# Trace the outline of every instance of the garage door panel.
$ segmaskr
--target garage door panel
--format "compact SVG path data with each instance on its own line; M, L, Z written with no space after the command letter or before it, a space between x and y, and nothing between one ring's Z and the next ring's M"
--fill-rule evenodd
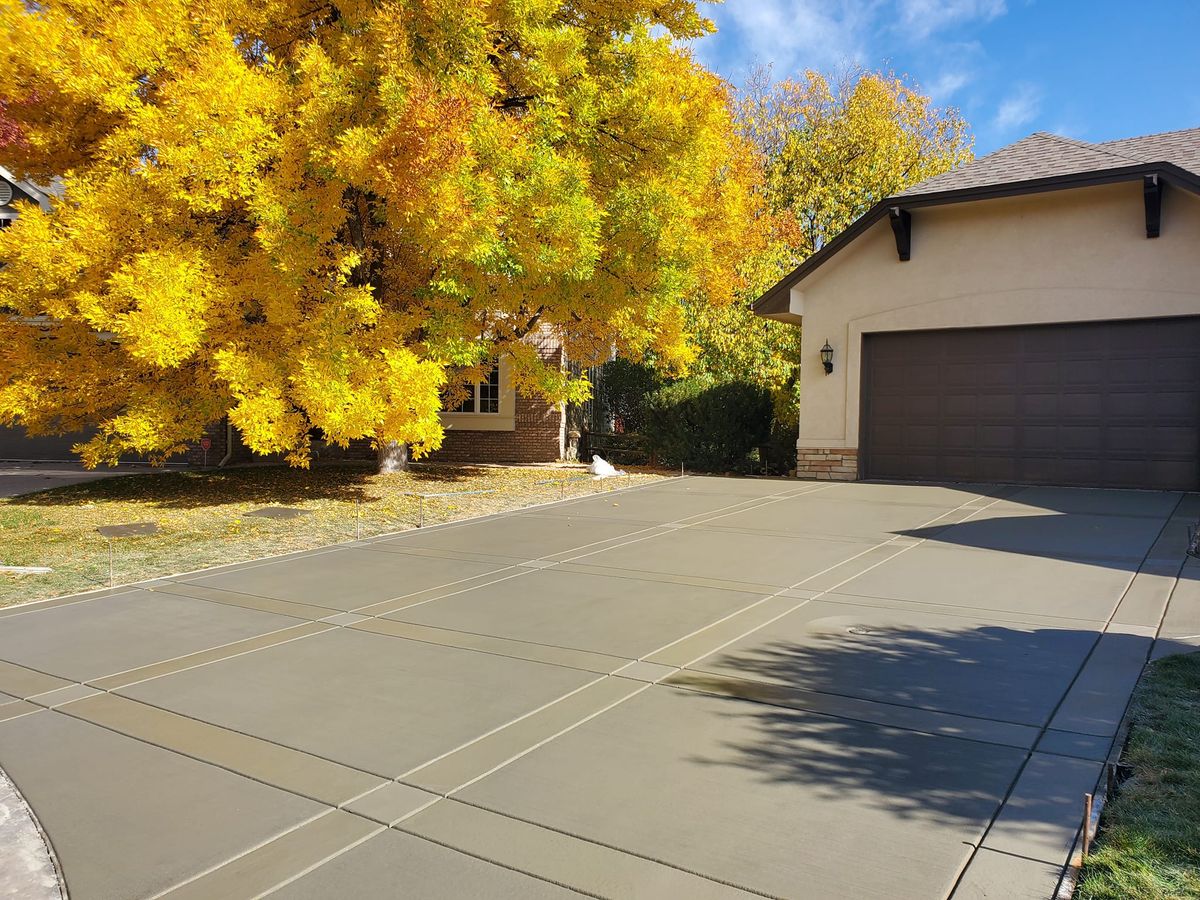
M1012 458L981 455L976 457L976 465L980 474L979 479L983 481L1006 482L1013 482L1021 480L1016 465L1016 460ZM971 481L970 477L963 480Z
M1152 408L1157 416L1161 418L1172 417L1190 421L1195 415L1196 394L1191 391L1165 391L1154 395L1152 401L1145 404L1141 409ZM1131 411L1131 414L1138 414Z
M1155 383L1168 384L1176 383L1180 385L1186 385L1195 381L1198 373L1195 359L1181 358L1159 358L1153 361L1152 369Z
M1061 376L1063 385L1082 385L1091 386L1098 383L1102 383L1105 377L1105 367L1098 361L1089 360L1085 361L1065 361L1061 367Z
M937 417L939 410L939 399L935 396L913 396L905 398L904 403L906 414L911 417L932 418Z
M976 395L959 398L958 408L955 415L973 418L1008 418L1016 415L1019 405L1019 397L1013 393L1008 395Z
M1019 409L1020 414L1027 417L1050 416L1057 416L1059 412L1059 398L1057 394L1027 394L1020 398Z
M864 335L861 457L865 477L996 481L1195 490L1200 482L1200 317L1059 325L876 334Z
M947 455L954 451L971 451L978 443L976 426L970 425L947 425L942 432L942 446L947 451Z
M1050 430L1043 435L1043 443L1040 449L1051 452L1059 450L1065 453L1095 452L1096 448L1101 447L1104 441L1103 430L1100 426L1075 426L1066 425Z
M1098 394L1064 390L1060 397L1058 416L1072 418L1085 417L1098 418L1103 417L1105 413L1104 404L1105 396Z
M978 431L980 448L986 451L1004 451L1010 447L1015 438L1015 427L1010 425L981 425Z

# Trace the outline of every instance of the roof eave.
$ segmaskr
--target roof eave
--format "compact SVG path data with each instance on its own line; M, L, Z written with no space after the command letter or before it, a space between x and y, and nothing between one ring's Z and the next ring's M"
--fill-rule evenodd
M1130 181L1152 174L1158 175L1172 185L1200 194L1200 176L1167 162L1133 164L1128 166L945 191L892 196L879 201L851 225L760 296L752 305L753 311L760 316L789 321L781 316L789 312L789 293L792 288L887 214L890 207L910 209L984 200Z

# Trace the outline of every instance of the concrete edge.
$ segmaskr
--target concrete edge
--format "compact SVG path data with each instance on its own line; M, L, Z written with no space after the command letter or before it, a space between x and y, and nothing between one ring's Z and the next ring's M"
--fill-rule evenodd
M1126 707L1105 759L1094 791L1091 816L1086 824L1094 842L1103 809L1109 799L1107 774L1110 766L1119 764L1127 743L1132 722L1132 690ZM1056 893L1051 900L1072 900L1075 895L1084 860L1083 853L1083 819L1066 863ZM1148 659L1138 676L1138 684L1146 673L1146 669L1152 660Z
M112 586L103 586L76 593L40 598L2 606L2 611L71 599L85 600L96 599L106 593L124 593L154 582L255 563L340 549L368 542L397 537L418 529L414 526L406 529L382 533L365 538L351 538L315 547L270 554L233 563L227 563L167 574ZM658 483L675 482L691 476L667 475L648 483L621 486L581 496L556 499L502 511L464 518L422 527L421 531L430 531L506 517L539 508L570 504L600 494L630 492L644 489Z
M30 900L67 900L67 891L59 864L49 839L29 804L5 772L0 768L0 847L4 848L0 860L0 894Z

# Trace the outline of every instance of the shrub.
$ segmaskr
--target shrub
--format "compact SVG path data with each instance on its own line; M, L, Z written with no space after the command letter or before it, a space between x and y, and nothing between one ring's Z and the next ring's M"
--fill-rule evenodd
M646 449L654 454L660 463L674 467L682 464L690 468L708 471L749 471L762 466L756 463L759 448L770 442L773 406L769 389L744 381L715 382L710 376L697 376L678 381L661 388L645 399L642 431Z
M653 368L645 364L618 357L602 365L599 370L593 397L606 415L610 415L619 422L618 430L626 432L639 432L642 426L643 403L646 397L660 388L662 382Z
M786 389L776 389L772 393L774 411L770 438L766 447L765 467L770 474L785 475L796 468L797 460L796 453L798 425L798 408L793 391Z

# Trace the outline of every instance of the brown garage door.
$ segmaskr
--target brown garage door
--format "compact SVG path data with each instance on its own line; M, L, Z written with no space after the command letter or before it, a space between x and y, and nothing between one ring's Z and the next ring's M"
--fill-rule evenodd
M1200 485L1200 317L1060 325L872 334L864 335L861 453L864 478L1004 482L1194 490Z

